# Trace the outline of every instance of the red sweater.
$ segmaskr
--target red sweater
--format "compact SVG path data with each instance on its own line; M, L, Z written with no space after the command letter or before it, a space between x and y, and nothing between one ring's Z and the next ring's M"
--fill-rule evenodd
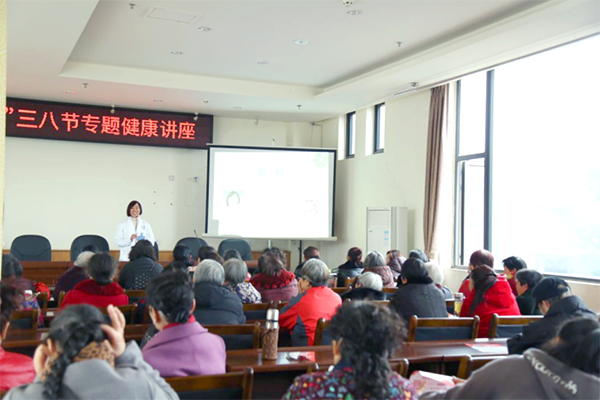
M24 384L32 383L35 379L36 375L33 365L33 360L29 357L21 354L9 352L5 352L4 349L0 348L0 391L7 391L14 387L20 386Z
M108 305L121 306L129 304L129 299L120 285L114 282L107 285L101 285L92 279L87 279L77 284L74 289L68 292L60 306L60 310L70 305L81 304L88 304L97 307L107 307Z
M466 298L462 306L460 317L471 317L477 314L480 318L480 323L478 337L483 338L487 338L488 334L490 321L493 314L508 316L514 315L516 316L521 315L518 305L504 274L500 274L495 285L488 289L483 300L475 309L473 315L469 312L476 291L472 291Z

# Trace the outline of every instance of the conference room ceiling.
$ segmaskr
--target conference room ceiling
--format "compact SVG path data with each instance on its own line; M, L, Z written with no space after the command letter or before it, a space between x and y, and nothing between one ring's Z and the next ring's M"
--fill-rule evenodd
M444 0L356 1L348 8L339 0L313 1L135 1L96 0L54 1L8 1L8 96L88 104L210 114L219 116L286 121L320 121L385 99L417 82L421 87L530 53L537 50L600 31L599 2L594 0L529 1L515 0ZM307 44L295 44L296 40L306 40Z

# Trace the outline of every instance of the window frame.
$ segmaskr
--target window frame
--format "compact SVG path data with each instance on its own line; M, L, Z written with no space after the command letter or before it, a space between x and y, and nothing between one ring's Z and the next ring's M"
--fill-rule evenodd
M352 121L353 117L356 118L356 112L354 111L346 114L346 152L345 150L346 159L350 159L355 157L356 150L355 145L355 130L356 132L355 122ZM354 151L352 154L350 151L351 147L354 147Z
M380 129L382 124L380 122L381 111L381 107L385 108L386 104L384 102L378 104L374 106L374 129L373 134L374 138L373 149L373 154L379 154L384 152L384 146L380 147L381 132ZM382 122L385 124L385 121Z

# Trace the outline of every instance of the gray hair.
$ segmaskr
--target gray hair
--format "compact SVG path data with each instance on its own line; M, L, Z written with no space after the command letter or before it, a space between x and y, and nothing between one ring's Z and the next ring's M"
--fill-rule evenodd
M319 259L308 259L304 264L301 271L301 277L309 281L312 287L318 287L327 285L330 274L330 270L324 262Z
M206 259L201 262L196 268L194 275L194 283L203 282L209 282L221 285L224 283L225 277L225 273L222 265L218 262L210 259Z
M88 269L90 259L92 258L95 253L90 251L82 251L77 257L73 265L84 268Z
M436 264L431 262L428 262L424 264L430 278L432 279L433 283L437 284L442 285L444 278L444 273L440 267Z
M368 288L379 291L382 291L383 287L383 284L381 276L372 272L366 272L356 278L359 284L360 282L361 287Z
M385 259L382 254L377 251L373 251L369 253L364 261L364 267L367 268L379 266L385 266L386 264Z
M237 258L231 258L225 262L223 266L225 275L225 280L232 285L236 285L245 281L247 276L248 271L247 266L245 262Z

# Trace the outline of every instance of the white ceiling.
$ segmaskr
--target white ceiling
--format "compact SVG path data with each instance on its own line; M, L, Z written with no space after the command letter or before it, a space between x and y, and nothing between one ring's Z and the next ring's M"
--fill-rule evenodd
M318 121L385 99L415 80L423 86L600 31L600 8L597 0L554 0L548 1L496 0L444 0L356 1L352 7L345 7L340 0L312 1L138 1L134 0L20 1L8 2L8 96L70 102L186 112L199 112L222 116L290 121ZM189 24L146 18L151 7L201 15L199 21ZM307 39L309 43L303 46L294 44L295 39ZM349 10L362 10L359 16L347 15ZM209 32L198 31L199 26L211 27ZM171 51L181 51L183 55L172 55Z

